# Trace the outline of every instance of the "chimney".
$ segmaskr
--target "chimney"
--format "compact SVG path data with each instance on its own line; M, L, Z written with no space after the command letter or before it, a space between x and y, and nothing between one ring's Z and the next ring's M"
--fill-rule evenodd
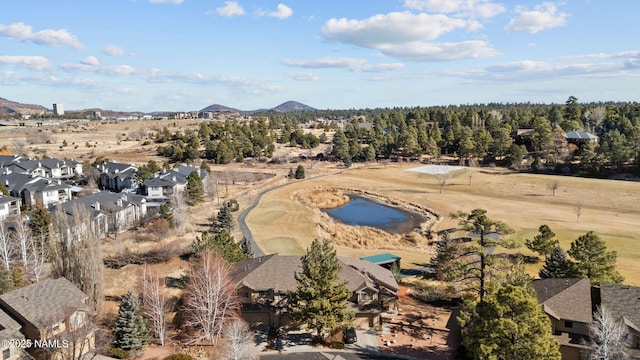
M100 203L98 202L96 202L92 204L92 206L95 210L99 211L101 210L100 207Z

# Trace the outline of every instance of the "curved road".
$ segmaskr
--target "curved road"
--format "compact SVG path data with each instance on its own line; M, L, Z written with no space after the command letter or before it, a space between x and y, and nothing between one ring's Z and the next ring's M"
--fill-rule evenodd
M261 192L257 194L253 201L246 209L242 211L237 220L240 230L245 238L246 238L251 245L252 251L255 257L262 256L266 255L262 249L258 246L253 238L252 234L246 223L246 217L251 210L258 204L264 194L270 191L280 188L284 186L289 185L289 182L270 188L266 189Z
M246 238L251 245L254 256L262 256L266 255L263 250L259 248L252 236L251 232L246 223L245 219L248 214L259 202L264 194L273 190L286 186L290 184L290 181L285 183L271 188L266 189L258 194L250 205L246 209L242 211L237 220L240 230L245 238ZM324 174L305 179L297 180L300 181L304 181L314 179L321 177L332 175L331 173ZM336 173L341 173L349 169L345 169Z

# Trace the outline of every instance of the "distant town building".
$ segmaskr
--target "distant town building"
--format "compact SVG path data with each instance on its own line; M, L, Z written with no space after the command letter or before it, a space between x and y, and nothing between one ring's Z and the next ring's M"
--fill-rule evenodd
M63 104L54 103L53 106L53 111L55 116L60 116L64 115L64 108Z

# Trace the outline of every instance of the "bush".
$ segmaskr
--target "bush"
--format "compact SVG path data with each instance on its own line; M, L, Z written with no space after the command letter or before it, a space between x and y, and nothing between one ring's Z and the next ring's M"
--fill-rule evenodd
M445 287L439 286L427 286L418 290L410 292L410 295L416 299L425 303L435 304L450 303L457 301L455 288L450 285Z
M172 354L162 359L164 360L193 360L193 357L187 354L177 353L179 354Z
M117 348L109 348L109 354L118 359L125 359L129 358L129 351Z

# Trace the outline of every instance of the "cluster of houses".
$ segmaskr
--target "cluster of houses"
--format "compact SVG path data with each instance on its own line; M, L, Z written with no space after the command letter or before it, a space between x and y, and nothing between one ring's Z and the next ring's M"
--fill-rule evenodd
M82 188L76 185L84 176L83 164L74 160L61 160L50 158L36 160L6 155L0 157L0 182L8 192L8 195L0 195L0 220L19 216L21 213L30 211L40 206L54 211L58 209L72 217L74 209L80 208L85 209L92 215L94 227L98 235L103 237L112 232L120 232L131 228L147 216L148 208L170 201L173 195L184 192L188 176L195 171L206 181L206 171L187 165L181 165L171 170L156 174L141 184L137 179L138 169L135 165L111 162L98 165L97 170L100 176L97 180L98 189L87 195L81 195Z

